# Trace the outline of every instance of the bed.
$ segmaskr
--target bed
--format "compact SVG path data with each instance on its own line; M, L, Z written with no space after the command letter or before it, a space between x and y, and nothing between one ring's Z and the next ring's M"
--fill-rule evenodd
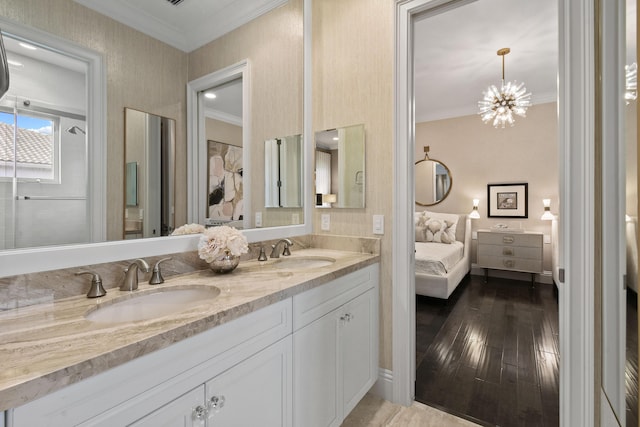
M471 266L471 221L467 214L462 215L424 211L415 213L414 221L416 229L415 258L415 294L444 299L447 299L470 270ZM434 234L433 230L423 230L430 227L435 220L448 224L448 233L438 236L439 229Z

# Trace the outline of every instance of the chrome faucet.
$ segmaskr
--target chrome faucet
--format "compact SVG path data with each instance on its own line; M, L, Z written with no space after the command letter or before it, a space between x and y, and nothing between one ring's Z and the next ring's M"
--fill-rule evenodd
M270 258L279 258L280 255L277 249L280 243L284 243L284 249L282 254L283 256L287 256L291 255L289 248L289 247L293 245L292 241L288 239L282 239L279 241L274 245L272 245L272 250L270 254Z
M123 291L133 291L138 289L138 270L141 269L144 273L149 272L150 269L148 263L143 259L135 259L129 266L125 271L125 275L123 283L119 289Z

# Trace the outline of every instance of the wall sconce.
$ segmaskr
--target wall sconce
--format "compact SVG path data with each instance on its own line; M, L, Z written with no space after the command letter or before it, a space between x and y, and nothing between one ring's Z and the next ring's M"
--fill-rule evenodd
M325 203L331 204L337 202L337 195L335 194L323 194L322 197L322 202Z
M478 212L479 199L473 199L473 208L469 216L472 219L479 219L480 217L479 210Z
M551 200L549 199L543 199L544 211L543 215L541 216L541 220L553 220L555 219L554 215L550 212L550 204Z

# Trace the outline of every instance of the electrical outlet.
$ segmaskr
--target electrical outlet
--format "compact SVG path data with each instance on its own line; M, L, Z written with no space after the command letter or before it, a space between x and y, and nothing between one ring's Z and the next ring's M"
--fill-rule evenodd
M321 230L325 231L329 231L330 229L330 214L322 214L321 217Z
M142 219L140 220L144 219L144 209L139 209L139 219Z
M379 235L383 235L384 233L384 215L373 215L373 234Z
M128 209L125 209L125 219L128 219L129 217L129 213Z
M547 234L546 234L544 235L543 236L543 243L546 244L551 244L551 236Z
M255 226L258 227L262 227L262 212L256 212L255 215Z
M292 224L297 225L295 224L299 224L300 220L299 219L299 214L297 213L293 213L292 216Z

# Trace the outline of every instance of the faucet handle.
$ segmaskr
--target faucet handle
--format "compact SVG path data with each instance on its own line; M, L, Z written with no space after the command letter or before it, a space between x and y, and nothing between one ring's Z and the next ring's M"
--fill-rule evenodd
M80 271L75 273L75 275L83 275L87 274L92 275L91 286L87 294L87 297L90 298L102 297L102 296L106 295L106 291L103 287L102 282L100 275L94 272L88 271Z
M173 259L171 257L167 257L159 260L154 265L151 277L148 282L150 285L154 285L164 283L164 279L161 273L160 264L164 261Z
M267 259L265 251L264 245L261 245L260 250L259 256L258 257L258 261L266 261Z
M291 254L290 249L289 251L290 246L293 246L293 242L289 241L285 241L283 253L282 255L285 256L290 256Z

